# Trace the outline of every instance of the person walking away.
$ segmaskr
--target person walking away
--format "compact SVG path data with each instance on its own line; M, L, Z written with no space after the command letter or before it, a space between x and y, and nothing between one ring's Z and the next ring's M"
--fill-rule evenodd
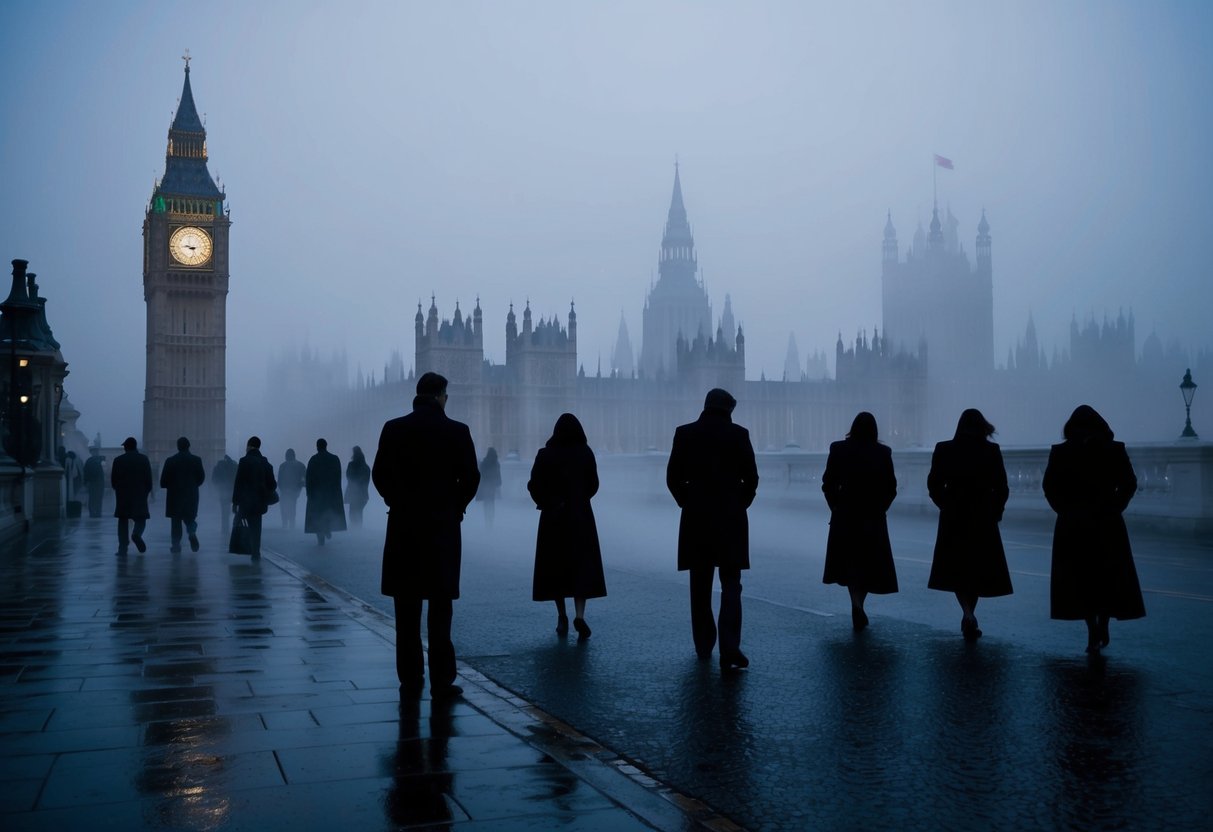
M146 545L142 536L149 518L148 499L152 489L152 475L150 463L147 456L137 451L137 441L131 436L123 441L124 453L116 458L111 468L111 486L115 493L115 516L118 521L118 556L125 556L128 551L129 543L133 541L139 553L146 552Z
M979 410L970 408L961 413L953 439L936 443L927 482L929 496L940 510L937 535L928 588L954 593L962 610L961 633L966 640L974 640L983 635L974 612L979 598L1007 596L1014 592L998 527L1010 492L1000 447L989 439L996 431Z
M79 517L81 510L80 492L83 481L83 465L74 451L66 451L64 458L65 480L65 504L67 517Z
M350 527L357 529L362 527L363 511L369 499L370 468L366 462L363 451L360 446L354 446L352 450L351 459L346 468L346 485L345 501L350 507Z
M305 485L307 492L307 502L305 512L305 533L316 535L319 545L324 546L326 540L332 538L332 531L346 531L346 524L341 486L341 465L338 457L327 451L327 441L321 438L316 441L317 452L308 460L305 476Z
M431 697L439 700L459 695L463 690L456 684L456 656L451 638L452 602L459 597L461 561L461 521L480 481L473 441L468 426L446 417L447 380L437 373L427 372L418 379L412 412L384 424L372 468L372 481L389 509L381 576L381 593L393 598L396 629L396 661L402 696L416 697L425 681L420 622L423 601L427 602L428 659Z
M188 535L191 551L199 551L196 520L199 506L199 489L205 480L205 472L200 458L189 451L190 443L187 437L180 437L177 441L178 453L165 460L160 477L160 487L166 489L165 514L171 520L170 529L171 553L180 553L183 527Z
M256 436L251 436L247 442L246 453L239 462L234 480L231 500L232 508L238 519L248 523L251 557L259 559L263 516L267 511L277 486L272 465L260 452L261 440Z
M527 488L541 513L538 526L533 582L533 601L554 601L558 612L557 635L565 636L569 627L565 598L573 597L575 614L573 625L581 641L590 638L591 630L585 620L586 599L605 597L606 591L599 540L591 502L599 487L595 458L582 426L572 413L564 413L558 418L551 437L536 455Z
M1087 653L1097 656L1110 642L1109 619L1127 620L1144 617L1146 613L1123 514L1137 490L1137 480L1123 443L1115 441L1113 431L1099 413L1088 405L1078 406L1063 428L1064 441L1052 447L1042 484L1046 499L1057 515L1053 539L1050 595L1051 619L1085 621L1088 631Z
M724 389L714 388L707 393L703 410L697 421L677 427L666 471L667 486L681 510L678 544L678 571L689 571L692 634L698 658L709 661L719 633L721 670L726 671L747 667L750 661L740 650L742 616L740 571L750 568L747 511L755 498L758 481L755 457L747 429L732 422L731 416L737 400ZM712 615L712 583L718 569L721 589L718 626Z
M280 496L280 510L283 529L292 529L296 528L297 508L297 502L305 482L306 467L301 461L297 460L294 449L287 449L284 462L279 466L277 479Z
M483 504L486 527L491 528L493 524L495 513L495 503L501 487L501 478L500 465L496 449L490 446L480 464L481 482L475 499Z
M221 531L223 538L228 538L230 531L230 527L232 512L232 493L238 466L236 461L226 454L213 467L211 481L218 500L221 525Z
M93 518L101 518L105 475L103 464L104 457L100 456L100 450L96 447L89 447L90 457L84 464L83 479L87 491L89 516Z
M870 624L863 606L868 595L897 593L898 588L887 525L886 514L896 495L896 482L890 448L878 442L878 428L874 415L866 411L858 413L845 439L831 443L821 487L831 512L823 579L823 583L846 586L851 598L853 628L859 632Z

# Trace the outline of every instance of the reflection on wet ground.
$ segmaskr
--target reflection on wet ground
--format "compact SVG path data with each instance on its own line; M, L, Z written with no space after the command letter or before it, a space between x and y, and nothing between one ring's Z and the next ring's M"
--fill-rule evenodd
M400 700L391 645L378 630L357 621L349 611L270 563L204 549L199 553L168 554L168 541L150 533L148 554L114 557L111 523L97 521L59 538L59 526L0 548L0 827L6 829L315 830L417 827L436 829L468 821L519 829L585 828L646 830L649 826L539 748L522 741L484 713L501 702L479 687L461 701Z

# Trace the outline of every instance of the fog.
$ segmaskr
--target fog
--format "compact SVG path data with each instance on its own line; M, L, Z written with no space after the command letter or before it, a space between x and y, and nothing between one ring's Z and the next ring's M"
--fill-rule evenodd
M351 372L379 373L394 349L413 365L413 313L435 293L443 318L478 301L485 313L485 357L502 362L507 305L529 300L536 316L566 318L571 299L578 305L578 359L589 372L612 355L621 312L639 350L642 306L654 275L676 157L706 289L718 316L727 292L747 337L746 376L781 376L791 334L802 355L832 350L836 338L881 326L880 237L889 210L903 246L931 215L933 153L953 159L955 170L938 170L938 202L956 215L967 251L984 207L993 240L995 358L1001 364L1032 314L1046 354L1066 346L1070 321L1133 311L1138 349L1151 332L1191 353L1213 344L1206 321L1213 307L1206 229L1213 227L1213 161L1207 149L1213 121L1213 9L1201 3L621 3L210 3L44 3L0 8L0 254L31 260L71 373L66 385L86 434L114 443L141 430L145 347L141 223L156 177L163 173L167 130L182 87L182 53L189 48L193 93L208 130L209 169L225 186L232 220L228 331L228 436L254 430L262 416L268 358L303 345L344 354Z

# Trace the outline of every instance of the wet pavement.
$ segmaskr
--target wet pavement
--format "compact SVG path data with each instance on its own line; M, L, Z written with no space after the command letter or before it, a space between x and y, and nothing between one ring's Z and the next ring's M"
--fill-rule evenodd
M536 513L519 504L499 506L495 527L486 529L475 505L466 523L462 599L455 604L454 639L461 660L681 793L697 798L741 826L753 829L1192 829L1213 827L1213 669L1207 648L1213 638L1213 548L1208 541L1134 533L1133 542L1150 615L1142 621L1112 623L1112 643L1102 659L1087 659L1083 624L1048 620L1049 527L1010 520L1002 527L1017 593L981 602L977 611L986 635L974 645L959 638L960 613L953 597L925 589L935 525L931 515L890 518L902 592L868 600L872 626L861 635L852 634L845 591L820 584L826 518L822 512L752 511L752 569L745 574L743 648L754 663L734 676L696 660L690 640L686 580L673 569L677 514L660 506L596 504L610 596L588 604L594 636L586 643L555 636L553 607L529 601ZM377 594L380 531L342 535L322 549L301 535L268 530L267 545L373 605L388 606Z
M112 518L46 525L0 548L0 823L3 830L134 829L219 830L438 829L596 830L734 828L704 806L647 777L618 756L462 665L460 682L467 693L456 701L399 700L390 621L380 613L269 552L258 561L225 553L212 529L202 529L202 552L169 555L167 521L157 518L148 525L148 554L117 557Z

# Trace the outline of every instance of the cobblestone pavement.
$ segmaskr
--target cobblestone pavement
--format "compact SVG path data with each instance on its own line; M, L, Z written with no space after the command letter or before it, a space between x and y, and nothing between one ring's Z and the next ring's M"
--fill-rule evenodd
M475 505L465 523L463 598L455 606L454 640L462 661L632 761L641 769L751 829L1103 829L1210 828L1213 794L1213 672L1206 649L1213 637L1213 548L1208 541L1133 534L1149 618L1112 625L1112 643L1103 659L1087 660L1082 623L1048 621L1049 527L1010 521L1003 526L1017 594L978 606L985 637L970 646L959 637L959 609L951 596L925 589L934 535L933 516L890 518L902 592L868 600L873 625L861 636L851 633L845 590L820 585L826 516L759 509L751 513L753 569L745 574L743 648L754 663L746 672L722 677L717 665L697 662L690 641L686 580L673 569L677 513L664 507L596 505L611 596L588 603L593 636L587 643L556 637L554 609L529 601L536 512L502 505L490 531ZM300 534L267 531L267 544L370 603L387 605L377 592L381 529L339 535L324 549Z
M14 830L305 830L413 828L642 830L732 827L702 806L671 792L601 747L463 666L464 697L455 701L401 700L395 676L391 621L331 588L307 585L294 565L229 555L205 529L201 553L168 554L167 520L153 519L146 554L117 557L112 518L42 526L0 550L0 829Z

